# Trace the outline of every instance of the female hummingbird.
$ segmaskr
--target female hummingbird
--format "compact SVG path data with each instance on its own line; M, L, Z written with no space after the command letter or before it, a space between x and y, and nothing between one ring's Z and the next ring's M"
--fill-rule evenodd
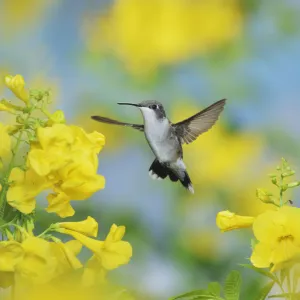
M193 185L187 172L186 167L183 161L183 153L182 144L188 144L196 140L199 135L209 130L215 123L218 119L219 115L223 111L226 99L222 99L213 104L189 118L174 124L167 118L163 105L157 101L148 100L138 104L128 103L117 103L120 105L129 105L138 107L141 111L144 119L144 124L135 124L127 123L100 116L92 116L91 118L97 121L110 124L124 126L133 128L143 132L150 147L156 157L149 169L149 175L154 179L165 179L168 175L172 182L180 181L185 188L194 193Z

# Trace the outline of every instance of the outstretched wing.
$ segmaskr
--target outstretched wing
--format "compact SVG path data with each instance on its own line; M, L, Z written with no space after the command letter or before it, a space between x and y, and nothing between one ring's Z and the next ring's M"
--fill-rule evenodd
M192 142L197 139L199 135L209 130L215 123L217 121L220 114L223 111L226 99L222 99L203 110L191 117L178 123L172 125L175 130L177 135L180 139L182 144L188 144Z
M136 129L140 131L144 131L144 125L134 124L133 124L122 122L105 117L99 116L92 116L91 118L96 121L108 124L124 126L129 127Z

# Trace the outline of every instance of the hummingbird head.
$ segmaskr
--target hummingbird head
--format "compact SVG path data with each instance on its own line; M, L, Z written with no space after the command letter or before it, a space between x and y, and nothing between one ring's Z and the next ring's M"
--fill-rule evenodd
M129 105L138 107L141 111L145 120L155 119L160 120L166 118L166 114L163 106L160 102L153 100L147 100L137 104L129 103L117 103L120 105Z

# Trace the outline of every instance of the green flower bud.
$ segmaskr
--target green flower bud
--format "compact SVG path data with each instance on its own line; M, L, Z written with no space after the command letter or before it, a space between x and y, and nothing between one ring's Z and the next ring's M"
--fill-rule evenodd
M295 174L295 171L294 170L290 170L290 171L282 173L282 177L286 177L291 176Z
M272 177L271 182L276 185L278 184L278 182L277 178L273 178Z
M48 122L47 123L48 126L51 126L55 124L59 124L64 123L66 122L64 114L62 110L58 110L52 114L49 118Z
M274 203L274 201L272 199L273 194L264 189L259 189L259 187L256 191L256 194L257 198L261 200L262 202L267 203Z
M297 182L292 182L288 184L287 183L287 188L292 188L296 187L300 185L300 181L295 181Z

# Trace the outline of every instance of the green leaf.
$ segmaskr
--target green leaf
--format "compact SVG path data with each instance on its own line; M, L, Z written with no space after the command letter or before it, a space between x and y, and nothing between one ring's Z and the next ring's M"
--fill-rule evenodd
M220 296L221 292L221 285L217 282L210 282L208 286L208 292L213 295Z
M273 281L268 283L259 291L259 292L258 296L254 299L257 300L265 300L268 295L270 292L275 283L275 281Z
M224 299L211 295L207 296L203 295L204 296L200 296L195 298L191 298L190 300L222 300Z
M283 294L278 294L269 296L268 298L283 298L288 299L299 300L300 298L300 293L281 293Z
M255 266L248 264L240 264L240 266L250 269L251 269L262 275L267 277L271 279L276 282L278 282L277 278L273 274L266 270L260 268L256 268Z
M224 290L226 300L238 300L239 298L241 283L241 276L239 272L234 270L230 272L225 281Z
M214 299L212 295L206 290L196 290L187 293L181 294L181 295L170 298L169 300L186 299L196 299L192 297L194 296L209 297L211 298L205 298L207 299Z

